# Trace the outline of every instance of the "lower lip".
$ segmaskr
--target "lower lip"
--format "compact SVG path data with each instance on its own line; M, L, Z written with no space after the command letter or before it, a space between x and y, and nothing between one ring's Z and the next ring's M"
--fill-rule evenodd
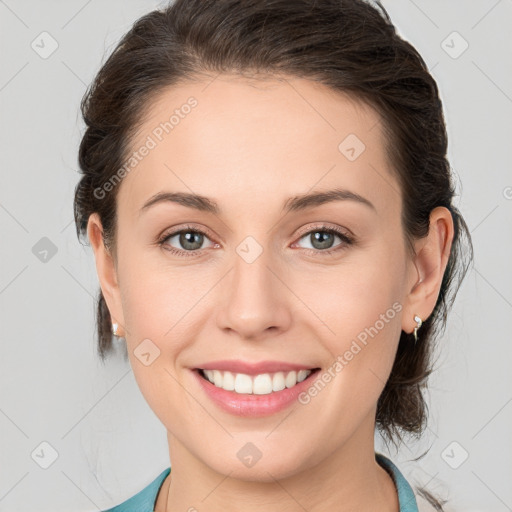
M232 414L245 417L267 416L278 412L288 407L297 399L299 394L306 390L312 383L321 371L317 369L310 374L306 379L291 388L286 388L280 391L262 395L254 394L240 394L217 387L209 381L202 377L199 370L192 370L200 385L210 399L223 410Z

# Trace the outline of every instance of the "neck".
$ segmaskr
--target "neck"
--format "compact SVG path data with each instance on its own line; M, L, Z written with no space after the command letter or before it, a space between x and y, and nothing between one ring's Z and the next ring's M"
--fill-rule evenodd
M374 441L374 423L370 422L370 428L361 427L338 449L317 463L309 463L305 458L302 469L282 478L275 478L265 469L254 479L250 480L233 477L234 471L228 468L224 474L216 471L195 456L169 432L168 437L172 469L159 495L155 512L169 512L202 510L206 509L210 512L233 512L241 510L245 512L259 512L263 509L267 512L320 512L331 510L339 512L355 510L378 510L382 512L399 512L397 492L391 477L375 460Z

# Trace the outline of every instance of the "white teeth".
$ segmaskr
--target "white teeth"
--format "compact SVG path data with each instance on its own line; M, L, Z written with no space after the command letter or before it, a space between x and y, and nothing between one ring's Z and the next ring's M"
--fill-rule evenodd
M214 370L213 373L214 384L218 387L222 387L223 381L223 377L220 371L216 370Z
M286 372L277 372L273 374L266 373L253 376L240 373L236 374L228 371L210 370L202 370L207 379L217 387L241 394L257 394L261 395L268 394L292 387L306 379L312 372L311 370L303 370Z
M271 393L273 389L272 384L272 377L268 374L262 374L256 376L253 381L252 390L253 394L267 394Z
M306 379L310 372L308 374L308 370L299 370L299 371L297 374L297 381L300 382L301 382Z
M287 388L290 388L294 386L297 382L297 375L296 371L291 371L286 375L285 384Z
M235 389L234 389L236 393L252 393L252 380L250 376L243 374L236 374L235 381ZM221 385L216 387L223 387Z
M282 390L286 387L285 384L285 377L283 372L278 372L274 374L272 381L272 387L273 391L278 391Z
M235 390L235 376L230 372L225 371L223 375L223 379L222 384L223 389L231 391Z

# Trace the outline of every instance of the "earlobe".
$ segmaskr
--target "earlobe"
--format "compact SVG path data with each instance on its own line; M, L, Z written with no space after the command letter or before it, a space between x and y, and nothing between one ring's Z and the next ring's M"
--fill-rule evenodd
M103 235L103 230L101 220L97 213L92 213L88 220L87 231L90 243L93 249L98 277L103 296L106 302L113 322L115 322L124 327L124 319L121 305L119 288L118 284L117 273L112 255L105 245Z
M433 311L439 295L445 270L449 259L454 232L451 212L446 207L437 207L430 213L430 225L428 235L417 242L416 255L412 263L416 269L414 277L415 281L411 288L407 298L407 306L404 312L404 324L402 328L405 332L412 333L417 325L412 318L416 315L425 321Z

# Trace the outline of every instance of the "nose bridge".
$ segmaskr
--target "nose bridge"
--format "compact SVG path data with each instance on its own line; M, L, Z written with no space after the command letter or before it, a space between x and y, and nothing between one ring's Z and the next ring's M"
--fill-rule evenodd
M235 249L235 255L233 260L234 270L232 274L231 292L240 305L244 303L253 308L257 306L258 302L263 301L268 304L276 294L275 283L271 281L275 278L269 268L273 258L267 244L263 240L261 244L254 236L247 236Z
M271 269L274 265L272 253L265 242L261 243L253 236L248 236L236 246L233 261L233 269L228 278L228 282L220 316L222 327L238 331L242 337L255 337L270 327L282 329L289 319L286 306L286 300L282 293L282 285ZM260 235L261 240L264 235Z

